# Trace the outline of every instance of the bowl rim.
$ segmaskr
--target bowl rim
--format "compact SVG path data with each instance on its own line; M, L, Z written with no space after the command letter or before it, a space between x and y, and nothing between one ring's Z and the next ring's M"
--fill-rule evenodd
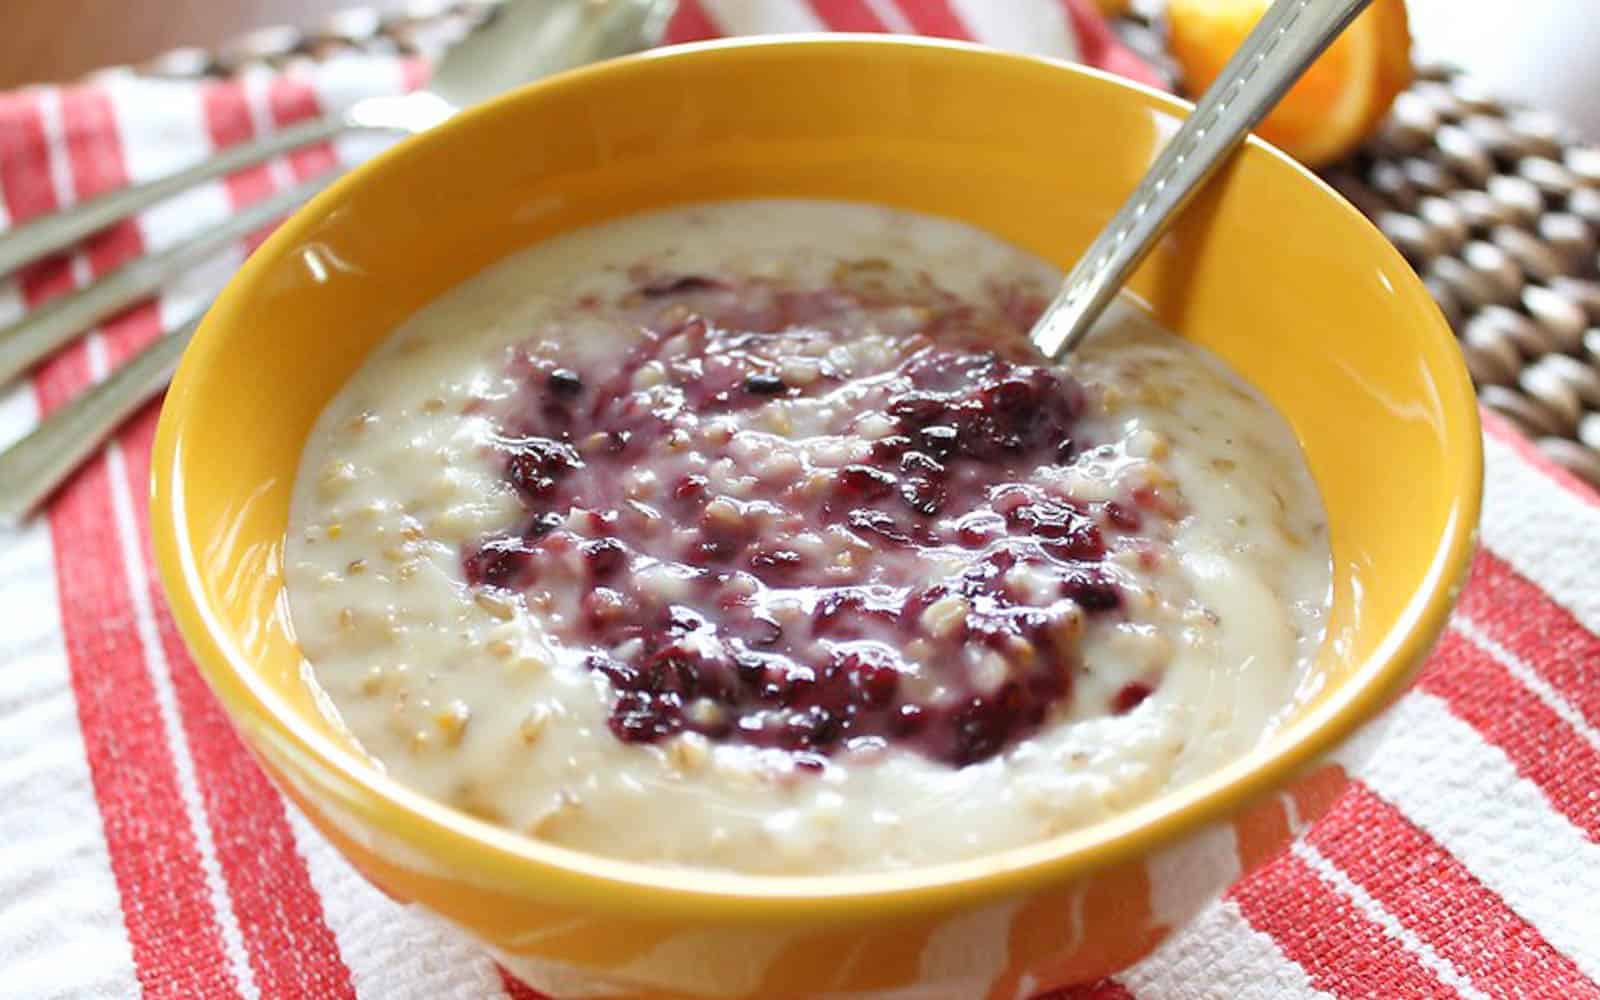
M1453 366L1462 412L1446 412L1442 432L1462 436L1465 454L1446 526L1424 580L1376 651L1306 713L1254 750L1205 776L1103 821L1044 840L965 860L887 872L796 877L684 869L614 859L542 842L469 816L404 786L299 717L236 649L205 598L197 541L190 536L180 472L188 405L211 357L223 352L228 330L242 323L242 306L274 264L304 242L311 229L355 188L382 174L403 170L409 151L450 141L463 123L483 123L517 102L584 87L597 78L648 72L662 64L744 57L774 49L834 52L850 49L891 56L913 50L964 60L985 60L1078 75L1109 91L1131 91L1136 99L1177 117L1194 107L1168 94L1083 65L945 39L829 33L715 40L648 51L561 73L486 101L356 167L285 221L250 257L213 304L179 365L162 410L152 455L151 520L157 568L180 632L209 685L247 737L270 737L275 748L352 791L340 804L385 835L465 880L530 899L579 898L592 908L630 915L755 922L791 919L801 912L812 923L969 906L1047 884L1063 884L1146 855L1237 812L1323 759L1393 700L1441 633L1470 566L1481 502L1483 463L1481 427L1470 380L1457 352ZM1410 275L1401 257L1361 213L1306 167L1252 135L1247 153L1269 157L1339 204L1355 223L1371 231L1375 252ZM1438 309L1430 310L1428 334L1452 344L1455 340Z

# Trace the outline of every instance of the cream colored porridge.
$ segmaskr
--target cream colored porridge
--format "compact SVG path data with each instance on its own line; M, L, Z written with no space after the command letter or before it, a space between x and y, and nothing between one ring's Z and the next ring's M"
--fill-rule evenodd
M398 780L472 813L548 841L620 858L757 873L836 873L892 869L972 857L1092 823L1215 768L1253 746L1294 701L1323 635L1331 566L1321 503L1284 421L1212 358L1123 307L1065 369L1039 364L1023 335L1059 277L1047 264L954 222L847 203L761 201L698 206L635 217L568 234L503 261L415 314L365 363L322 415L301 458L286 556L293 624L316 678L359 743Z

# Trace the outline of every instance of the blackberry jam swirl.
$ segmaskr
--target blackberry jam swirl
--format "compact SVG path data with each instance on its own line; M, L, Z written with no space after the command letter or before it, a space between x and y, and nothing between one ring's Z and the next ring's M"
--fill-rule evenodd
M1061 476L1092 443L1079 437L1085 391L1066 372L1033 359L1022 336L1041 304L1029 290L997 286L982 303L964 302L928 283L902 280L880 260L846 262L824 287L696 274L640 274L625 295L582 306L606 323L642 330L638 344L613 366L583 366L537 343L515 350L510 363L521 388L497 427L505 477L527 508L518 530L479 540L464 551L463 568L471 584L524 593L550 587L581 589L581 612L557 630L615 690L609 729L626 743L654 743L683 732L794 752L804 767L846 746L899 742L955 767L985 760L1034 731L1073 693L1084 618L1119 614L1123 589L1107 560L1107 536L1137 533L1146 520L1178 514L1151 490L1094 502L1075 497ZM1146 678L1116 692L1113 711L1131 710L1159 678Z

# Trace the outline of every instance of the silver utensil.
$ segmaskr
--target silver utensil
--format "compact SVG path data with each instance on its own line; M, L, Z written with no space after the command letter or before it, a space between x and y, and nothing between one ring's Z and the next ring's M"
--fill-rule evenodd
M176 368L179 357L201 321L199 315L177 330L161 337L89 389L55 411L33 431L0 454L0 523L12 525L20 522L106 440L127 419L166 386Z
M548 74L659 44L676 0L506 0L482 25L449 48L438 62L428 90L402 96L363 100L342 115L317 120L235 149L177 175L150 183L143 194L117 203L123 213L134 211L190 185L352 129L416 133L444 120L459 109ZM44 419L33 431L0 454L0 522L17 523L45 498L126 419L165 386L199 318L148 346L117 371ZM52 301L0 332L0 384L14 377L99 320L135 302L224 245L281 216L333 179L334 171L249 207L216 228L163 252L135 260L78 291ZM56 248L72 241L57 234L42 239ZM121 216L98 208L102 225ZM7 251L0 249L0 273L4 272Z
M545 74L636 49L659 39L672 4L649 0L507 0L480 26L444 52L429 89L406 95L362 100L345 113L309 124L296 135L314 140L347 131L415 134L443 120L457 110ZM224 224L166 252L138 260L0 330L0 385L11 380L92 324L137 301L220 246L287 212L329 179L325 177L258 207L252 206ZM20 238L30 246L45 243L59 247L58 236L77 224L78 209L69 209L0 237L0 260L9 240ZM263 158L284 150L279 135L229 151L178 176L209 172L221 160L237 166L246 154ZM120 197L138 189L130 188L106 197ZM97 198L81 207L89 208L101 202Z
M1056 297L1034 325L1029 338L1047 358L1058 359L1073 350L1186 203L1309 66L1372 0L1275 0L1182 125L1162 149L1137 186L1076 263Z
M272 195L251 204L210 229L162 251L136 258L76 291L56 298L26 314L23 318L0 331L0 385L4 385L100 321L141 300L173 278L194 267L228 245L283 216L331 182L335 174L329 173Z
M376 97L359 101L343 112L300 122L253 141L232 146L183 171L113 191L24 224L0 236L0 276L66 247L121 219L201 183L333 137L350 132L416 134L455 112L535 78L642 47L659 37L675 4L642 0L505 0L474 30L444 51L425 90L402 96Z

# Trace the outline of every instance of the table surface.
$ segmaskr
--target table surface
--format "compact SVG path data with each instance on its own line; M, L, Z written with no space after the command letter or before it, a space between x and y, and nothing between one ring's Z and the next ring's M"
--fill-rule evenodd
M163 0L152 3L128 3L123 0L6 0L0 39L0 88L44 80L64 79L100 66L138 60L181 45L215 45L252 28L281 23L311 23L333 11L355 5L391 9L406 6L406 0ZM1409 0L1420 55L1460 64L1481 78L1495 92L1559 112L1590 138L1600 139L1600 103L1591 98L1600 91L1600 17L1593 0Z

